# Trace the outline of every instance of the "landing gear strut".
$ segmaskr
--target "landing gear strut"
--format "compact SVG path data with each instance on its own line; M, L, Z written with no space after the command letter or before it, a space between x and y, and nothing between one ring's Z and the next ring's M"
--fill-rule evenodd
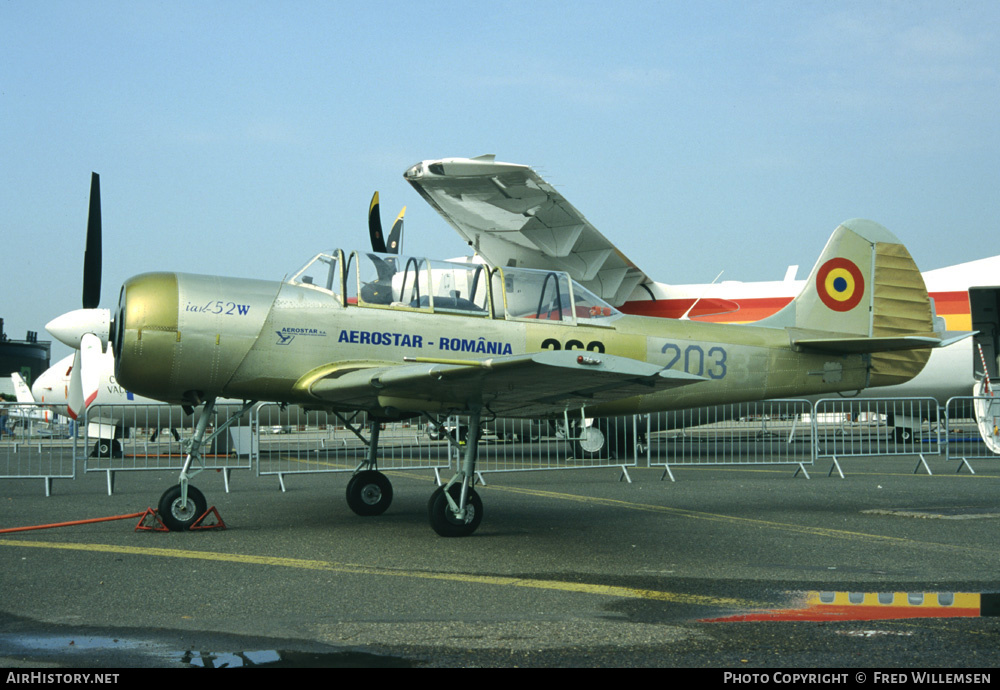
M356 472L347 484L346 491L347 502L352 511L361 516L375 516L384 513L392 503L393 491L391 483L386 476L377 469L377 446L380 433L380 422L372 421L370 425L367 460L357 468ZM349 424L350 429L364 441L363 437Z
M471 535L478 528L483 516L483 506L482 501L474 489L476 463L478 452L478 439L480 432L481 409L474 409L470 416L464 457L460 468L447 484L436 489L428 501L428 513L431 526L438 535L445 537L459 537Z
M207 425L215 410L215 399L211 398L206 402L199 416L186 458L179 477L179 484L172 487L163 493L158 504L158 513L165 526L172 531L186 531L204 515L207 509L207 502L201 491L189 484L190 479L206 469L201 452L202 447L224 432L254 405L257 401L245 401L240 411L231 416L216 428L214 432L206 436ZM196 459L200 466L192 471L192 464Z

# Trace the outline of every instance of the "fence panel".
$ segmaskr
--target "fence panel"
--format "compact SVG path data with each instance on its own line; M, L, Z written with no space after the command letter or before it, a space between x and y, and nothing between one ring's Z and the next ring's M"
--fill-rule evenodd
M963 466L974 472L969 460L990 459L995 460L1000 458L993 449L997 448L1000 441L1000 398L963 396L949 399L946 405L946 461L960 461L955 472L960 472ZM988 434L985 439L982 433L984 429Z
M368 459L368 445L335 415L322 412L306 412L295 406L282 407L275 404L264 404L253 410L254 426L258 443L255 449L258 475L278 475L295 474L341 472L353 472ZM379 470L438 469L450 466L450 456L447 441L433 439L422 424L406 422L382 423L379 434L377 464ZM369 432L363 419L348 420L366 437Z
M85 417L87 433L77 444L77 454L85 456L84 471L108 473L108 494L113 492L114 474L123 471L164 470L180 470L184 463L188 447L200 410L191 415L185 413L181 407L161 404L95 404L88 408ZM228 492L229 473L235 469L250 469L252 436L249 428L250 416L248 412L239 423L219 436L201 453L205 469L223 470ZM218 405L209 426L209 432L239 410L239 405Z
M621 468L623 477L631 481L626 468L636 466L636 447L644 417L624 417L601 419L586 419L570 413L559 419L550 420L516 419L498 419L485 422L479 450L478 472L482 473L577 469ZM458 418L464 424L465 418Z
M37 403L0 403L0 478L39 478L44 480L46 496L51 494L52 480L58 478L75 478L75 444L73 438L76 432L76 424L57 414L57 406Z
M856 399L836 398L818 400L815 405L813 423L817 447L817 458L831 458L833 463L830 474L836 469L844 477L838 459L846 457L899 456L907 455L919 457L914 473L923 465L928 474L932 474L924 456L941 454L941 438L940 411L937 401L932 398L866 398Z
M805 466L813 464L814 430L811 421L812 405L807 400L776 400L733 404L653 414L649 416L648 453L650 467L663 466L672 479L671 466L715 466L781 464L795 465L805 473Z

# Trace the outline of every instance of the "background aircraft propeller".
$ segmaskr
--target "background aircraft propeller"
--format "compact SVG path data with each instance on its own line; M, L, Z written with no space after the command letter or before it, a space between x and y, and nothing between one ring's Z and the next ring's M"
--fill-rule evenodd
M368 222L372 250L377 253L399 254L401 250L403 226L403 220L406 209L405 205L394 222L387 240L382 230L379 205L379 194L376 190L370 203Z
M56 317L46 325L46 330L55 338L75 350L71 374L67 405L69 415L76 420L84 411L96 398L99 386L99 359L108 343L112 327L110 310L99 308L100 299L102 264L102 226L99 175L92 172L91 188L84 259L84 273L82 297L83 308Z
M92 175L88 219L84 259L83 290L82 305L84 309L93 309L98 307L100 300L102 265L102 225L99 176L95 171Z
M387 241L382 231L379 207L379 194L376 190L370 203L368 220L370 237L373 253L399 255L402 240L403 220L406 209L405 205L394 222ZM392 299L392 279L396 272L395 259L383 259L373 254L368 254L377 271L377 280L361 285L361 299L369 303L388 304Z
M372 250L377 253L386 253L386 243L382 231L379 207L379 193L376 191L371 199L368 218L368 225Z

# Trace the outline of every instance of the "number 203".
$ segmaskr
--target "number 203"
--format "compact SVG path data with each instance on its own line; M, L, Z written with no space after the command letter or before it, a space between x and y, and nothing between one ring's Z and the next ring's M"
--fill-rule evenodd
M727 352L724 348L716 346L711 348L706 352L701 346L692 344L682 350L678 344L668 343L661 348L661 353L668 355L669 359L664 368L678 368L688 373L702 376L706 375L710 378L718 380L724 378L727 372ZM683 366L677 366L683 360Z

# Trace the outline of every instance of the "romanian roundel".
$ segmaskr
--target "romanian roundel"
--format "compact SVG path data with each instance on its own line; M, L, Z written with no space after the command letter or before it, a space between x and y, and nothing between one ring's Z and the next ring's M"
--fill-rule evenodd
M824 263L817 274L816 287L821 300L826 306L835 311L844 312L851 310L860 303L865 291L864 277L859 269L852 261L842 258L834 258Z

